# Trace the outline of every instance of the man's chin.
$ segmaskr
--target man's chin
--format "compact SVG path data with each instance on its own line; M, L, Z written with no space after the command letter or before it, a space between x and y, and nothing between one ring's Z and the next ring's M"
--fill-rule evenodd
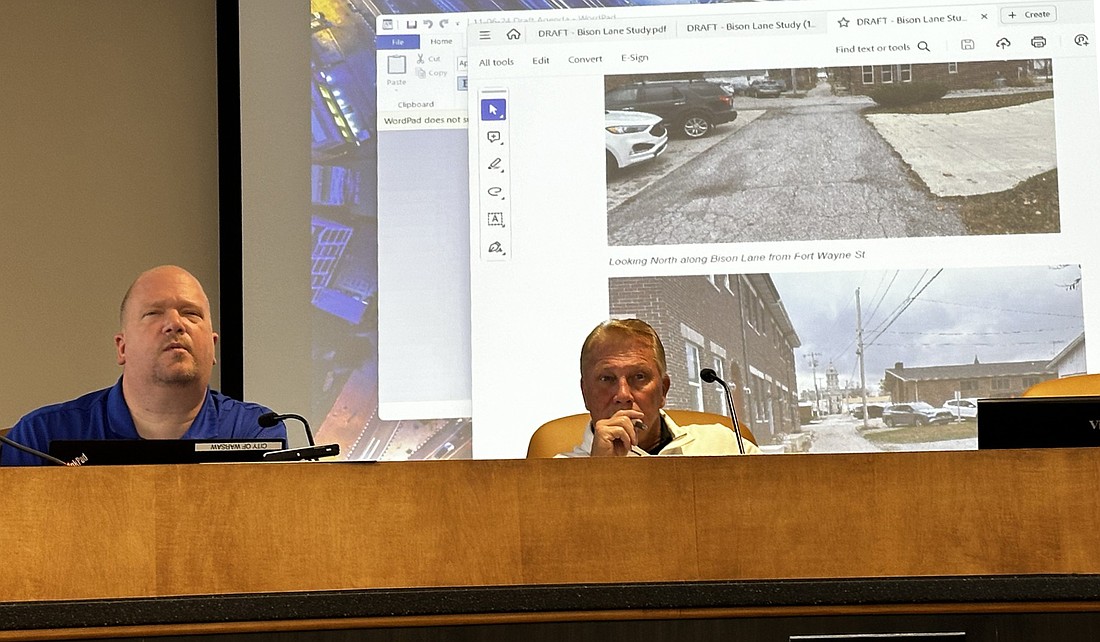
M179 369L177 370L169 370L156 373L155 378L158 383L165 385L170 385L183 386L195 383L199 379L197 370L193 369Z

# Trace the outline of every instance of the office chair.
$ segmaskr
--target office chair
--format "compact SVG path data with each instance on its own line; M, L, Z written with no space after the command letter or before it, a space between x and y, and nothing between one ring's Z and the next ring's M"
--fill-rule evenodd
M1090 396L1100 395L1100 374L1080 374L1043 381L1030 387L1022 393L1022 397Z
M570 451L582 441L583 433L589 423L590 415L585 413L562 417L549 421L538 428L530 439L527 458L551 458L557 454ZM722 424L732 429L732 420L725 415L689 410L677 410L665 408L665 412L679 425L700 424ZM747 427L741 424L741 434L743 439L756 444L756 439Z

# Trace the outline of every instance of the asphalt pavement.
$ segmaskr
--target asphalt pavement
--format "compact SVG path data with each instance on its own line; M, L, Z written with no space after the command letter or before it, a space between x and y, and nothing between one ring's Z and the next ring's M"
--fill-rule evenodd
M977 438L949 440L944 441L886 444L880 447L869 441L861 431L862 421L847 414L827 415L820 421L803 426L803 431L811 431L814 435L811 453L846 453L896 451L965 450L977 450ZM881 420L873 419L871 432L884 430Z
M958 204L934 196L911 173L902 158L859 112L872 103L865 97L831 97L827 85L821 85L803 99L735 99L735 108L750 110L765 109L765 113L608 211L608 239L611 246L964 235L966 231L958 215Z

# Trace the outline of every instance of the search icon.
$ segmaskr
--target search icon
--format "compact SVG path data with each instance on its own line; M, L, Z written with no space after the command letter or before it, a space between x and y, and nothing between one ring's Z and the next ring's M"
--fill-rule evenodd
M931 52L927 41L922 40L917 43L917 48L922 51Z

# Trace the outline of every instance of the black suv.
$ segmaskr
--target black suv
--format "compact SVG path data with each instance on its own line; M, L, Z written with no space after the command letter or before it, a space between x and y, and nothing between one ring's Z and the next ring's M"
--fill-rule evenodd
M668 125L671 132L690 138L698 138L708 135L716 125L734 121L738 114L732 107L732 98L719 84L700 79L692 80L645 81L632 83L608 90L605 94L605 109L646 112L661 116Z

